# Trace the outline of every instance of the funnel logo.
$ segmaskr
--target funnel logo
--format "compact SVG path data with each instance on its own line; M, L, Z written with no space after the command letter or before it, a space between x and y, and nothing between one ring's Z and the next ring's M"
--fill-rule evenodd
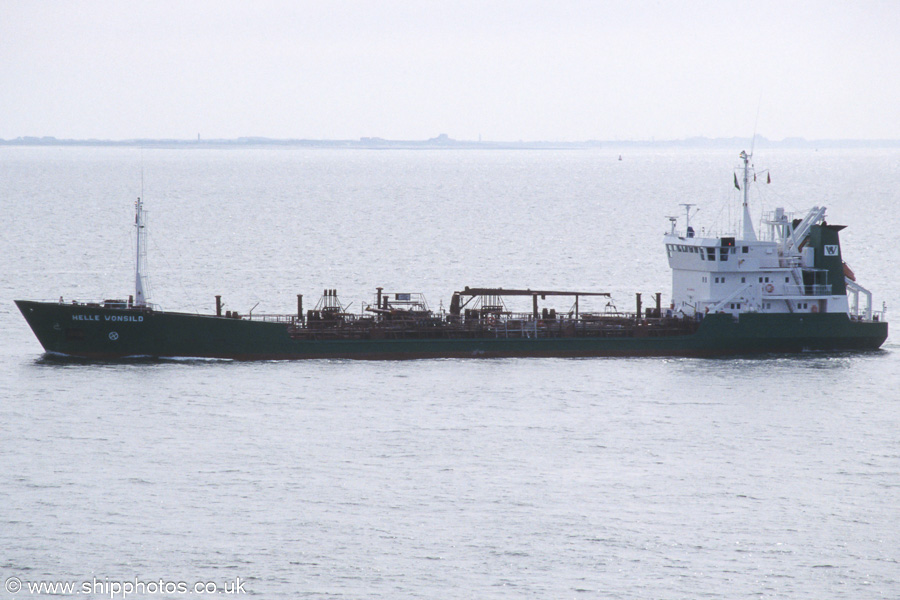
M824 245L824 252L825 256L839 256L839 249L838 245Z

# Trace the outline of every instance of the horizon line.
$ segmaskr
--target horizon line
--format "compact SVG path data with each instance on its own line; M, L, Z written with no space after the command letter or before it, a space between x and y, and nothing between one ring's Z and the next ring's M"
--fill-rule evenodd
M278 138L263 136L242 136L231 138L202 138L200 134L195 138L130 138L120 139L98 138L58 138L54 136L21 136L11 139L0 138L0 146L61 145L126 146L145 145L212 146L245 145L277 145L357 147L367 148L400 146L427 147L507 148L520 147L570 148L627 145L654 146L704 146L731 145L737 140L774 146L817 146L848 145L857 146L900 145L900 140L888 138L879 139L857 138L829 138L809 139L797 136L787 137L777 140L758 134L752 137L739 136L721 137L694 136L669 139L642 139L608 140L590 139L575 141L531 140L458 140L442 133L435 137L421 140L383 138L376 136L365 136L353 139Z

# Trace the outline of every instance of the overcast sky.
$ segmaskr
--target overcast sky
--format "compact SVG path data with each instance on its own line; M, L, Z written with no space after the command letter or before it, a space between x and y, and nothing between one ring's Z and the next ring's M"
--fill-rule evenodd
M103 139L266 136L276 138L355 139L364 136L421 140L445 133L456 139L555 141L751 136L759 112L757 132L774 140L786 137L865 139L900 138L900 1L583 1L273 0L81 1L71 0L0 0L0 139L27 135Z

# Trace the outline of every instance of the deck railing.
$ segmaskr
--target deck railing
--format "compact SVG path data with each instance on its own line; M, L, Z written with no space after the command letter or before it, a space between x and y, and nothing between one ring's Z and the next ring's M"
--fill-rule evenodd
M807 285L785 284L781 286L773 286L773 290L769 293L764 286L764 295L769 296L828 296L832 295L832 285Z
M279 314L251 314L244 316L247 320L273 322L288 324L296 324L301 319L295 314L291 315Z
M578 337L636 337L680 335L695 329L698 324L693 320L668 317L660 318L639 318L634 314L584 313L576 319L573 314L559 314L554 318L534 318L533 313L518 313L503 312L466 318L437 315L410 317L394 315L389 319L377 319L369 316L343 315L337 319L294 322L289 325L289 332L294 338L311 339L384 339L479 338L488 337L509 339Z

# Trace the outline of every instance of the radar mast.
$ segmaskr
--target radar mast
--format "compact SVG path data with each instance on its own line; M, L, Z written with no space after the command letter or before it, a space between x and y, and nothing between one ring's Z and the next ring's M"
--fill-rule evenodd
M743 215L742 219L743 225L743 240L756 241L757 237L754 230L750 214L748 202L749 188L749 161L753 154L747 154L746 151L742 151L740 156L744 163L743 172Z

